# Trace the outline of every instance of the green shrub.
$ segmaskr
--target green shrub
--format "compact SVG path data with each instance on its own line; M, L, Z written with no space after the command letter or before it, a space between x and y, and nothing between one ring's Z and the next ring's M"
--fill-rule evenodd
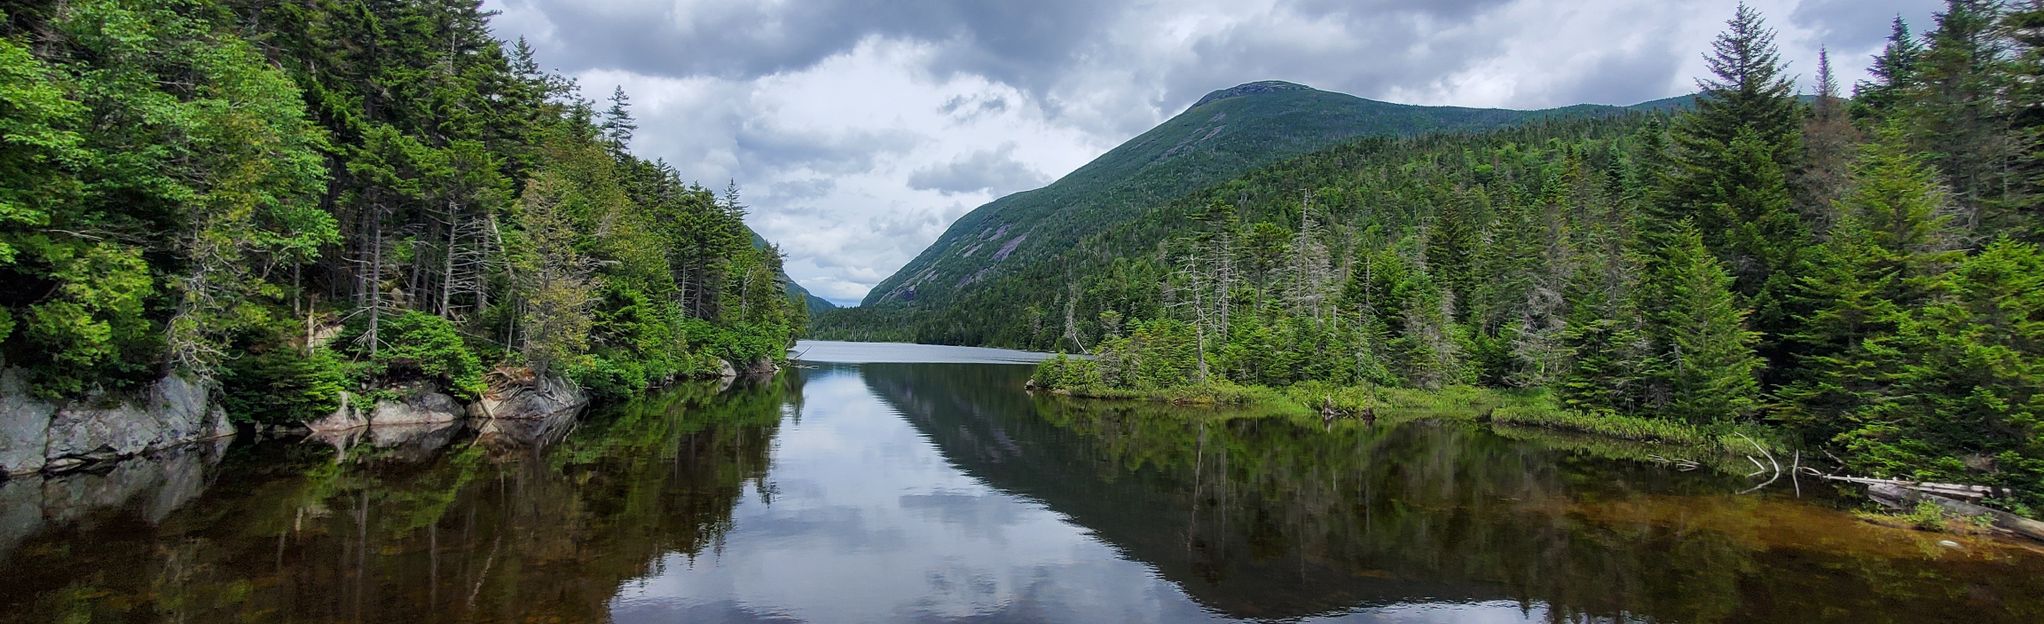
M316 349L309 356L291 348L274 348L232 360L221 372L222 403L230 419L236 422L267 424L289 424L306 422L330 414L339 407L340 394L348 388L349 366L330 350Z
M1039 363L1031 380L1036 386L1048 389L1070 390L1102 386L1099 368L1094 361L1083 359L1075 359L1061 353Z
M473 351L469 349L453 324L448 320L435 315L416 311L408 311L383 318L380 324L381 345L368 372L384 383L410 378L425 378L441 383L452 394L463 399L474 399L486 389L483 377L485 369ZM355 350L359 353L367 354L357 339ZM367 329L357 329L356 336Z

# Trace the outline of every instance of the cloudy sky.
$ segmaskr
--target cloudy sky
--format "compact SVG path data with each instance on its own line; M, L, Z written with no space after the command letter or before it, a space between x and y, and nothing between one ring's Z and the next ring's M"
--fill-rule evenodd
M852 304L971 209L1002 195L1045 184L1180 111L1209 91L1256 80L1279 79L1380 100L1419 104L1539 108L1581 103L1629 104L1689 92L1702 67L1700 55L1734 9L1731 0L487 0L500 38L527 37L547 68L576 78L592 100L624 86L640 126L632 148L716 189L735 178L752 206L750 224L789 253L789 274L826 299ZM1775 28L1792 73L1814 77L1818 46L1829 46L1842 83L1858 79L1898 13L1922 31L1940 0L1754 0Z

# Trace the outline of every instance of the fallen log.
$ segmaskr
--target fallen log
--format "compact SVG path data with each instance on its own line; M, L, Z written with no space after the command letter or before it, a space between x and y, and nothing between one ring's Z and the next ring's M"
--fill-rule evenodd
M2006 489L1980 485L1975 485L1923 482L1890 479L1829 475L1822 475L1824 479L1868 485L1887 485L1896 486L1953 497L1978 500L1983 498L1999 496L2008 496L2012 493Z
M1877 502L1899 509L1908 509L1922 502L1930 502L1949 512L1966 517L1987 516L1994 527L2013 534L2044 542L2044 522L2035 521L2006 512L1977 505L1950 497L1911 488L1903 485L1887 483L1876 483L1869 486L1869 493Z

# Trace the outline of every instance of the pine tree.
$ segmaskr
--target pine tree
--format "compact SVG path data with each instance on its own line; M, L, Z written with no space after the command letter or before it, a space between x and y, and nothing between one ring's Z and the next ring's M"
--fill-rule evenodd
M1475 255L1480 247L1477 205L1481 190L1456 189L1448 199L1441 204L1440 212L1436 215L1427 232L1425 256L1429 271L1438 277L1446 290L1459 302L1469 301L1474 288L1472 281ZM1457 308L1458 320L1466 319L1469 306L1464 302Z
M1800 114L1793 88L1775 45L1775 32L1767 26L1758 11L1742 2L1704 59L1712 77L1697 80L1698 94L1693 113L1680 117L1674 136L1678 151L1710 152L1700 146L1729 144L1742 132L1750 132L1772 149L1771 155L1777 164L1789 169L1795 162Z
M1745 328L1746 311L1731 288L1733 279L1704 245L1702 237L1692 226L1678 229L1674 245L1665 251L1666 256L1654 277L1654 293L1668 304L1654 324L1667 361L1662 382L1670 393L1665 412L1675 418L1698 424L1732 421L1749 415L1760 405L1757 377L1762 362L1753 350L1758 336Z
M1773 44L1774 31L1767 29L1756 11L1742 4L1707 58L1714 78L1701 81L1696 110L1679 117L1673 133L1673 161L1661 199L1673 207L1661 209L1662 216L1688 218L1703 235L1707 247L1718 253L1735 278L1735 292L1750 299L1755 310L1754 327L1764 336L1763 354L1778 365L1787 357L1778 343L1795 313L1786 299L1795 282L1792 272L1799 264L1798 255L1813 242L1792 200L1785 173L1796 170L1801 153L1799 110Z
M2044 242L2044 1L2029 0L2007 15L2003 26L2015 45L2010 97L2005 100L2010 103L2012 155L2010 188L2002 208L2008 218L2011 235L2034 242Z

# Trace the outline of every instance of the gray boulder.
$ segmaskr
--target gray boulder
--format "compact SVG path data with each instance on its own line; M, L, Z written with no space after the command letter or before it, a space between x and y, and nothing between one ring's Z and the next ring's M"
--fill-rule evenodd
M449 395L440 392L432 385L419 384L408 388L400 400L378 400L368 416L368 423L373 426L443 424L460 420L465 409Z
M360 401L351 393L343 390L340 394L340 403L335 412L319 419L305 423L306 427L315 433L332 433L350 431L368 426L367 416L355 405Z
M101 405L106 399L102 396L72 403L59 410L51 422L46 456L48 468L59 471L141 453L160 437L160 422L132 403L123 402Z
M717 361L718 367L717 377L729 379L737 377L738 373L731 363L718 357Z

